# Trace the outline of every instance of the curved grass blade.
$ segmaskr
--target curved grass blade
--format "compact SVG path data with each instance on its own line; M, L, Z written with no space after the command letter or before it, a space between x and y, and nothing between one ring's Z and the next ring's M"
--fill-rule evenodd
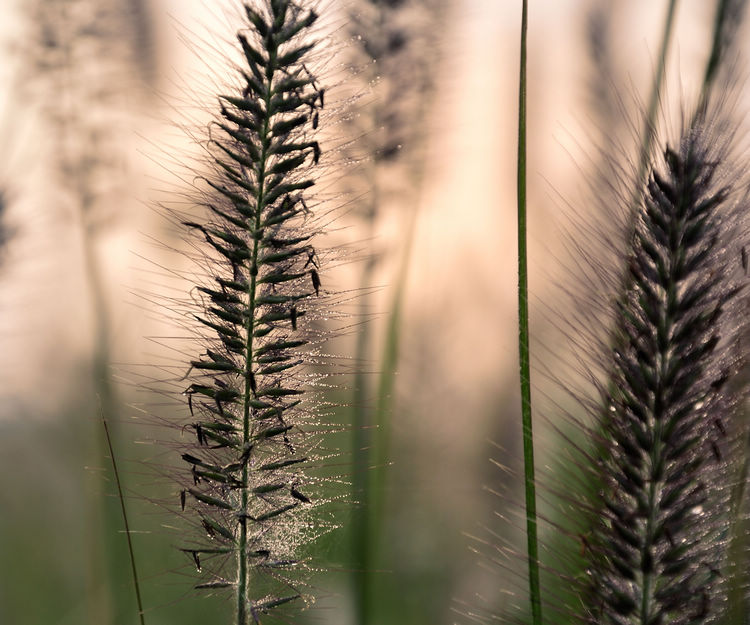
M115 455L107 421L102 413L101 419L112 464L122 516L128 548L139 619L141 625L145 625L145 620L134 551L125 502Z

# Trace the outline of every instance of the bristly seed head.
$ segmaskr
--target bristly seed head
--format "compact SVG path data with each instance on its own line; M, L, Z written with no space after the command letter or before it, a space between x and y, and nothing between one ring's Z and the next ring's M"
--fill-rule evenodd
M713 622L723 603L721 574L728 521L728 475L732 446L732 399L726 381L737 368L728 355L739 324L726 317L738 293L736 259L727 251L741 246L729 239L737 206L724 147L717 147L716 127L707 125L686 131L677 149L666 148L661 167L654 167L638 214L627 265L626 288L615 308L616 325L610 351L609 377L603 395L600 426L606 440L596 455L595 478L599 485L589 552L590 562L583 601L589 623L618 625L695 624Z
M207 576L196 588L230 588L236 593L237 625L259 622L260 616L301 599L299 546L310 538L305 519L317 498L302 469L311 457L303 417L305 392L298 373L309 338L302 323L308 310L324 295L313 239L316 233L305 195L314 182L322 149L313 136L323 104L323 92L311 70L308 58L315 44L308 40L308 29L318 20L315 11L303 9L296 0L269 0L242 4L248 27L236 36L246 63L240 73L244 83L236 94L219 95L217 125L222 134L213 132L210 144L214 172L205 179L211 190L204 205L210 220L185 221L187 227L199 233L212 250L214 282L198 286L205 306L196 318L212 336L202 356L189 362L192 382L186 390L196 440L182 457L190 467L180 494L180 508L195 516L204 538L184 550Z

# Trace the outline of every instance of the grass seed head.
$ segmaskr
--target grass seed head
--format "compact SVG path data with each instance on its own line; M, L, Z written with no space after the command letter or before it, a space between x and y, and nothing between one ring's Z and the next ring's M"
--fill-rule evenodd
M235 37L243 58L237 91L218 95L217 118L208 146L212 171L204 177L208 189L202 198L203 219L184 220L184 226L197 235L205 244L209 279L198 285L200 311L195 316L206 339L204 352L190 361L186 393L194 439L182 453L186 467L179 507L194 518L202 536L184 549L202 575L196 589L230 589L236 597L236 625L248 625L293 604L305 605L303 547L315 535L310 512L322 502L305 468L316 458L317 435L308 380L302 371L313 345L307 313L327 303L315 240L319 232L309 194L319 175L321 146L315 136L324 97L310 59L319 47L309 32L319 19L317 13L296 0L269 0L242 3L245 25Z
M730 477L736 446L733 412L737 402L726 383L738 367L732 351L740 324L732 317L740 288L732 250L742 249L737 237L738 187L719 125L707 122L686 129L676 147L666 146L659 163L653 166L637 215L628 254L623 293L614 306L615 325L609 349L608 377L603 388L599 427L603 439L593 457L597 499L591 502L593 531L583 604L591 623L712 623L723 606L724 539L730 526Z

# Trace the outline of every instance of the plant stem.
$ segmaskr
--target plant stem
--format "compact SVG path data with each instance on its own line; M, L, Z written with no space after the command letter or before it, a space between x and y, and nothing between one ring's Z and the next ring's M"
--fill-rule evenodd
M656 116L665 74L666 63L677 5L677 0L670 0L665 19L661 44L656 72L650 96L648 108L643 130L643 141L641 146L638 164L637 177L630 203L633 214L637 209L641 191L644 186L645 179L651 156L653 142L656 131Z
M375 499L375 527L381 528L385 505L384 496L386 480L385 467L390 457L390 419L393 407L395 381L399 355L402 314L408 276L417 223L417 211L413 210L409 215L403 250L398 271L394 294L390 304L378 385L375 422L376 426L373 478L378 484L373 490ZM373 535L377 545L379 536Z
M249 515L249 462L245 462L242 471L241 514L245 514L245 519L240 524L240 533L237 552L238 564L237 625L247 625L247 607L250 602L247 560L247 519ZM251 415L250 403L253 396L252 382L253 342L256 301L257 271L251 271L248 289L248 315L246 328L247 336L246 342L243 426L243 447L248 448L252 435L250 419ZM254 226L256 233L260 228L264 204L267 152L267 144L269 135L270 115L266 114L260 135L261 153L257 168L258 179L256 201L256 212ZM257 267L260 240L257 238L253 241L251 267ZM272 82L269 76L264 100L265 110L269 112L272 89ZM271 67L268 75L273 76L275 68L273 64L275 49L273 54L269 54Z
M701 102L705 101L710 87L713 83L718 71L722 59L726 51L725 41L723 35L730 7L731 0L718 0L715 18L711 52L707 64L701 94Z
M373 494L368 473L369 468L372 464L372 419L370 402L371 396L367 377L363 370L370 351L371 337L369 322L366 318L369 313L370 299L369 295L377 260L369 255L364 264L360 278L361 292L359 306L361 321L357 333L355 361L357 365L354 380L353 405L352 409L353 455L352 490L356 504L352 520L356 624L367 625L371 620L372 578L371 572L373 551L371 519L374 515ZM373 241L379 196L377 182L377 165L373 164L369 172L371 194L366 209L367 240ZM379 117L377 107L372 116L376 121ZM377 123L373 123L373 128L378 128Z
M533 625L541 625L542 619L539 573L535 484L531 400L529 338L527 244L526 239L526 118L527 90L526 73L527 49L528 1L523 0L522 5L519 93L518 132L518 167L517 188L518 210L518 275L520 381L523 437L528 566L530 597Z
M706 66L699 100L691 122L691 126L698 124L705 115L708 99L722 63L735 42L737 30L742 22L746 5L746 0L718 0L715 14L711 50Z

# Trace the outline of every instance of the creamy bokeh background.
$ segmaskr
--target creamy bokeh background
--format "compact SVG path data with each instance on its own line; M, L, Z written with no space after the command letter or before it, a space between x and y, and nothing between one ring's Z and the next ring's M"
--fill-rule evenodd
M441 622L452 623L451 600L492 592L493 578L476 569L461 532L475 533L479 523L488 523L497 501L481 487L508 480L488 463L491 455L510 467L518 465L516 304L515 183L517 86L520 2L508 0L454 0L444 27L436 93L427 116L425 176L418 215L407 293L393 429L394 444L393 473L400 488L389 526L394 547L415 584L447 559L455 566L434 584L443 591ZM21 16L27 0L0 0L0 143L0 183L9 195L7 222L15 232L0 267L0 430L11 427L22 442L24 427L62 420L81 392L77 382L93 348L91 308L84 276L80 226L75 208L54 183L44 110L25 89L32 81L18 51L30 42ZM111 315L113 374L119 382L123 401L134 406L122 412L125 422L140 418L139 387L151 364L174 357L150 336L168 336L173 313L159 309L160 297L184 297L170 264L181 255L162 251L160 244L178 245L157 204L173 200L183 154L192 149L177 125L193 119L191 91L206 93L206 64L195 54L229 18L218 5L196 0L153 0L150 7L155 33L156 82L141 93L125 93L125 112L117 129L121 179L102 194L113 215L96 239ZM565 349L557 318L559 283L576 278L558 270L571 213L586 214L587 178L603 140L617 130L615 140L631 146L634 133L626 127L598 129L589 102L593 67L585 46L585 15L594 2L579 0L530 1L528 162L531 311L537 369L543 354ZM613 12L612 48L617 70L613 89L631 118L647 98L667 2L602 0ZM670 59L663 116L671 126L679 125L680 102L695 92L709 45L713 6L701 0L680 2ZM340 241L363 251L371 244L383 252L371 308L378 349L408 217L396 202L379 220L375 240L369 242L356 219L341 223ZM560 401L554 384L541 375L534 382L544 419L555 420L554 405ZM344 290L356 288L357 264L349 264L330 277L331 284ZM346 580L340 579L331 622L348 622ZM547 464L545 437L540 438L539 466ZM24 442L30 453L47 454L30 438ZM353 348L351 338L336 343L343 353ZM2 471L15 470L7 457L0 459ZM365 369L378 371L378 353ZM221 34L215 45L232 38Z

